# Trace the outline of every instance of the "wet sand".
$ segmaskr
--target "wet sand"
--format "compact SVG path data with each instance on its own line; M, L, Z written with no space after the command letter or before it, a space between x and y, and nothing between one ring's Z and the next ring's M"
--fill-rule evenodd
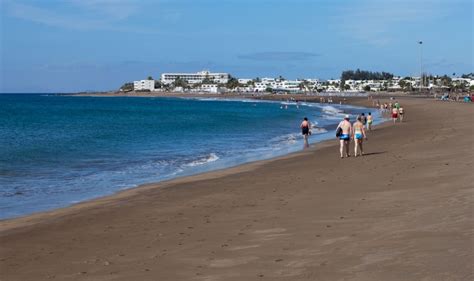
M474 131L472 127L474 108L471 104L452 103L421 99L401 99L407 114L406 123L385 123L369 133L364 157L339 159L337 140L318 144L305 151L276 159L249 164L230 169L145 186L67 208L13 220L0 221L0 280L306 280L473 280L473 181L473 150Z

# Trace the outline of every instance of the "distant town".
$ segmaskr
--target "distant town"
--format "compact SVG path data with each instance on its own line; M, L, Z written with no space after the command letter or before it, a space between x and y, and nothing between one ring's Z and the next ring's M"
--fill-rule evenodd
M213 73L206 70L195 73L162 73L159 80L150 76L146 79L125 83L118 91L123 92L177 92L200 93L222 93L226 92L245 93L320 93L324 92L331 93L352 93L385 91L390 92L455 92L460 93L474 90L474 73L464 74L457 77L455 73L450 76L446 75L442 76L424 75L416 77L403 77L384 72L372 72L358 69L354 71L350 70L342 72L340 79L321 80L313 78L290 80L281 76L277 77L237 78L227 73Z

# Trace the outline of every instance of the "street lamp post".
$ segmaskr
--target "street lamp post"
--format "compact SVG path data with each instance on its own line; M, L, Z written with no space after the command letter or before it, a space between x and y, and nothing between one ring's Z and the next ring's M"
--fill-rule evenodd
M420 85L419 90L421 95L422 90L422 86L424 82L423 71L423 49L422 47L423 43L422 41L418 41L418 43L420 46Z

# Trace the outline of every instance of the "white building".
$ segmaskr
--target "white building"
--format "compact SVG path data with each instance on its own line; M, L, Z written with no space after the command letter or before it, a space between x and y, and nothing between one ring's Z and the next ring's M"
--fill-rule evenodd
M214 93L218 93L218 86L215 84L203 84L199 87L199 91L203 92Z
M282 80L271 78L262 78L261 82L255 82L254 89L257 92L262 92L267 91L265 90L269 88L273 91L293 92L297 92L301 91L300 86L300 84L303 82L299 80Z
M340 79L330 79L326 81L330 84L335 84L339 85L341 81Z
M266 83L272 83L277 81L278 80L274 78L270 78L266 77L264 78L263 79L262 77L261 82Z
M261 82L255 82L254 89L257 92L264 92L269 86L268 87L267 83Z
M138 81L134 81L134 90L136 91L145 90L154 91L155 89L155 81L153 80L140 80Z
M219 83L226 84L231 76L227 73L212 73L208 71L201 71L196 73L165 73L161 74L161 82L164 84L170 84L174 82L179 78L184 80L188 82L189 84L202 83L206 78L215 83Z
M251 79L242 78L237 80L239 81L238 82L243 85L249 84L247 83L254 81Z

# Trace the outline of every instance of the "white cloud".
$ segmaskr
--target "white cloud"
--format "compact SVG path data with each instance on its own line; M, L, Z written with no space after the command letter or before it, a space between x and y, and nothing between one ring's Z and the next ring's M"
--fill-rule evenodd
M145 27L139 26L134 26L131 22L130 17L148 12L147 15L155 15L157 20L153 21L156 23L160 21L175 22L179 20L180 14L175 11L159 11L147 10L148 5L157 3L145 2L140 2L137 0L67 0L65 1L51 1L46 5L40 2L36 2L4 1L5 10L9 16L36 23L54 27L77 30L99 30L148 34L155 34L160 33L157 28L150 26Z

